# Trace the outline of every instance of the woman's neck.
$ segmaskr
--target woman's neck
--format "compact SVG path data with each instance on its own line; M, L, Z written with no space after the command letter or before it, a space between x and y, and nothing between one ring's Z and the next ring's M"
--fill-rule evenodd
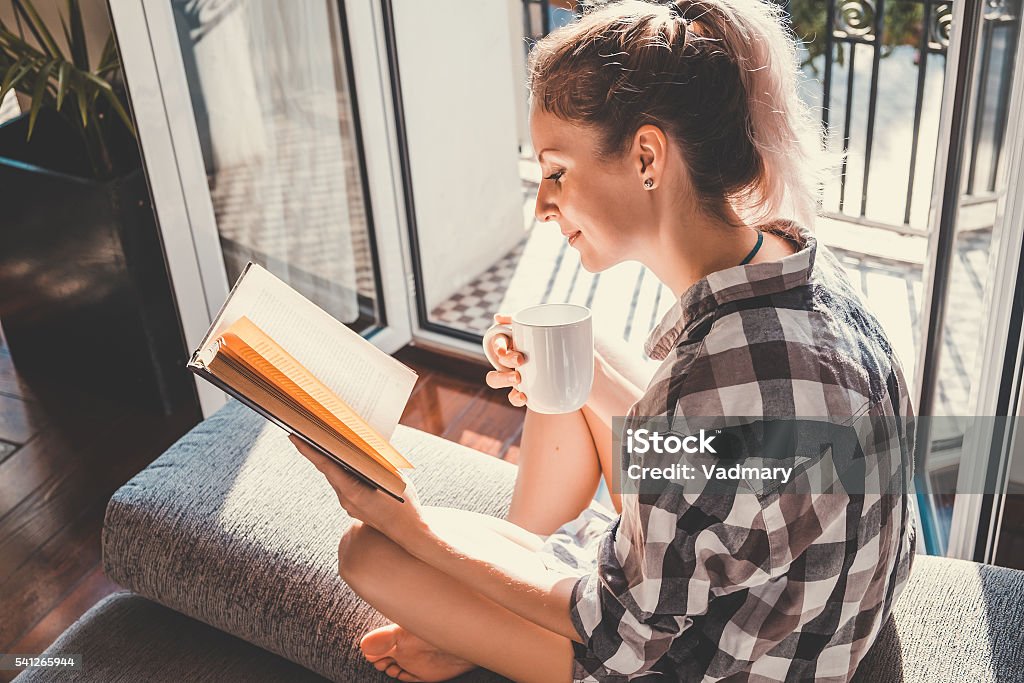
M697 282L711 273L738 265L749 253L757 241L757 229L745 225L730 208L728 218L734 221L732 225L696 212L688 212L684 223L673 216L660 225L648 250L649 258L642 260L658 279L671 289L678 299Z

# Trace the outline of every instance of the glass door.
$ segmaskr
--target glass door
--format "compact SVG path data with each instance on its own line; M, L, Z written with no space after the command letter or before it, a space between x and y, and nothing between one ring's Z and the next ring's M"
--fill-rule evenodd
M642 341L658 318L673 302L673 296L638 264L625 264L595 276L582 269L577 252L568 246L555 224L539 224L533 215L540 170L531 147L527 116L526 63L529 41L575 19L580 6L573 0L506 0L469 4L453 1L385 0L381 1L399 126L416 297L415 338L420 343L482 360L480 336L493 322L494 313L514 311L530 303L563 301L590 305L601 341L629 347L638 361L643 360Z
M988 285L983 299L959 298L948 309L981 310L985 320L977 347L978 360L970 376L974 378L971 397L975 418L965 424L962 453L957 468L955 499L945 554L1024 569L1024 517L1020 514L1024 477L1020 424L1024 352L1022 330L1024 323L1024 208L1024 136L1020 135L1024 118L1024 85L1019 76L1024 60L1020 50L1020 1L1012 3L987 2L979 8L981 21L976 52L979 58L972 87L976 94L969 130L972 138L980 137L974 131L993 121L993 112L1001 99L1006 107L1005 130L988 145L987 159L1002 159L1003 171L983 174L995 199L994 222L988 265ZM1015 75L1010 86L992 91L993 67L1004 76ZM950 360L939 356L938 376L949 375ZM991 68L986 62L991 55L1000 60ZM979 175L968 168L968 184ZM955 292L957 277L950 278Z
M1013 195L1013 145L1017 144L1020 0L829 0L777 0L784 5L795 35L801 37L802 96L820 115L832 149L846 153L842 172L825 188L817 237L833 251L888 334L918 397L919 413L930 417L917 462L923 548L933 553L971 556L982 511L968 512L965 495L993 490L975 470L991 465L992 433L975 427L976 417L1009 414L1001 393L1005 367L1001 351L1014 344L1005 327L1012 304L1002 287L1016 275L1014 225L1006 216L1006 198ZM494 315L532 302L569 301L592 307L597 336L631 346L640 357L643 339L674 297L639 264L625 263L596 275L586 273L555 227L534 222L533 205L539 178L526 123L525 59L530 42L579 15L585 4L571 0L515 0L475 5L472 13L459 12L456 3L386 0L382 2L400 137L416 294L416 337L423 342L479 357L479 339ZM430 36L455 34L460 40L431 40Z
M941 129L929 250L926 306L922 311L925 334L920 343L917 376L919 414L927 417L919 423L916 483L924 544L929 553L988 561L992 560L994 503L1005 487L1005 468L1012 443L1019 382L1016 369L1020 332L1020 216L1016 205L1020 190L1019 164L1021 100L1019 35L1020 1L978 2L968 0L949 6L950 33Z
M599 336L636 349L675 297L639 264L625 263L596 275L587 273L554 226L535 222L533 208L540 175L529 141L525 62L530 43L577 17L586 4L571 0L507 0L475 8L469 20L474 31L459 31L460 41L429 41L425 36L448 35L463 17L444 3L388 0L383 3L396 111L402 122L401 141L417 293L416 334L421 340L473 354L494 313L541 301L569 301L593 307ZM820 116L833 150L846 152L843 170L825 189L817 237L835 253L882 323L911 377L926 336L931 247L938 234L938 207L946 181L936 170L947 161L939 153L951 122L940 115L953 85L947 74L956 3L910 0L831 2L792 0L784 3L795 35L803 37L799 53L804 79L800 94ZM994 208L1006 163L1007 101L1019 22L1013 0L998 11L992 2L972 43L982 54L972 61L982 72L970 94L982 108L963 143L968 159L963 169L962 254L975 297L983 295ZM948 378L938 392L944 411L967 412L969 388L965 378ZM967 318L948 342L963 347L975 343L982 316L958 309ZM966 367L973 361L973 349L957 349Z
M393 144L385 124L389 117L376 41L373 3L332 0L293 0L289 2L188 0L145 0L110 4L163 235L174 286L190 344L199 339L247 261L258 262L340 320L390 352L409 341L408 307L389 148ZM208 413L220 398L199 384Z

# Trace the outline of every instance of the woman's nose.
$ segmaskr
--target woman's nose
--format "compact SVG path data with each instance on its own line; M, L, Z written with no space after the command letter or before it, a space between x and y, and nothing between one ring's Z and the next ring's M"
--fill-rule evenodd
M557 206L548 198L547 192L542 188L538 191L535 209L535 215L538 221L545 222L556 220L558 216Z

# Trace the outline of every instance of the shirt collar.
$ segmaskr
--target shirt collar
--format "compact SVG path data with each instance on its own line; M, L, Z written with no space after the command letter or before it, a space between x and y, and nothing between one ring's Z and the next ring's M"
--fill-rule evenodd
M799 251L775 261L736 266L712 273L692 285L664 316L660 322L651 332L645 344L645 352L652 359L663 360L693 323L704 318L718 307L729 302L773 294L804 285L810 280L817 247L816 240L810 230L792 221L783 220L761 227L762 231L780 235L797 243Z

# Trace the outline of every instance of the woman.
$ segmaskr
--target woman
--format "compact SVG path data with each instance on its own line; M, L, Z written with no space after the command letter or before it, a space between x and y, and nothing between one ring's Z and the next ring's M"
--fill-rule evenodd
M900 427L884 440L875 431L859 444L859 463L880 488L819 495L782 488L720 488L714 495L686 496L666 485L656 494L613 494L617 515L590 504L601 475L612 483L611 416L753 416L758 419L806 416L908 418L913 415L900 366L875 319L865 311L835 260L808 232L815 211L815 167L819 138L795 91L795 51L774 3L757 0L683 0L666 5L635 1L607 5L540 41L531 54L531 132L544 177L535 206L538 220L555 222L592 273L631 258L646 266L680 298L647 340L647 353L663 361L646 391L631 385L599 358L593 392L585 408L567 415L539 415L527 409L516 489L507 521L394 501L359 484L318 454L296 445L327 476L356 525L340 541L339 572L355 591L395 623L365 635L360 646L373 666L400 680L443 680L480 665L518 681L705 680L848 680L873 641L907 579L915 542L905 490L913 438ZM505 340L498 348L509 370L487 375L491 387L511 386L510 401L524 406L515 367L528 361Z

